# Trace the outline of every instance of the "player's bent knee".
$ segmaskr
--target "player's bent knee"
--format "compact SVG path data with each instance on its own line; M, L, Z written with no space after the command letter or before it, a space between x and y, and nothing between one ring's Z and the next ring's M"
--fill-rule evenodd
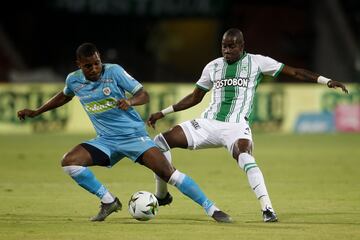
M162 134L161 133L155 136L154 141L155 143L162 152L166 152L170 150L170 148L166 140Z
M244 170L244 167L248 165L252 165L256 164L254 157L252 156L248 153L244 152L245 153L241 153L238 158L238 163L240 167L240 168Z
M238 139L234 144L233 146L232 155L235 160L238 160L239 155L243 153L246 153L251 154L252 150L252 142L250 140L246 139Z
M61 166L63 167L71 165L68 156L67 158L68 153L65 153L62 158L61 162Z
M69 153L65 153L61 161L61 166L63 167L65 166L80 165L76 160L76 159L73 154L72 154L68 152Z

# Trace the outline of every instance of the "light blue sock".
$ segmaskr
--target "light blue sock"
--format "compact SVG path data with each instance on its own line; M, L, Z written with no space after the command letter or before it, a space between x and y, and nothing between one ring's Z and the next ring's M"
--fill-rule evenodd
M105 187L105 186L100 183L96 178L95 176L89 168L80 166L65 166L67 167L63 167L64 171L68 173L79 185L91 193L94 194L101 199L108 191Z
M169 181L169 183L173 185L179 189L182 193L190 198L204 208L207 213L210 214L209 212L210 208L215 204L210 200L209 200L196 183L193 179L186 175L176 170L171 177Z

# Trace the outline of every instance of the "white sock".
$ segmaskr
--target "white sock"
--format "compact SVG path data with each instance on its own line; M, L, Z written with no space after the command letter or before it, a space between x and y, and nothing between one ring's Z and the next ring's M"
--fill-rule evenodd
M101 197L101 202L106 204L114 202L115 199L109 191L108 190L102 198Z
M250 154L246 153L241 153L239 156L239 160L238 162L240 167L244 170L247 175L249 184L259 201L261 206L261 209L264 210L268 208L268 207L272 208L272 206L267 189L265 183L263 175L261 171L257 165L254 158Z
M272 211L273 213L274 211L272 207L271 201L269 197L270 196L264 196L259 199L260 201L261 208L263 211L268 210Z
M66 166L62 167L64 172L68 174L69 176L74 177L75 177L83 171L85 170L85 167L76 165L69 165L71 166Z
M155 193L156 197L160 198L161 199L165 197L168 192L167 182L163 181L160 177L155 174L156 188ZM170 164L172 161L172 159L170 150L162 153L166 156L166 158L169 162Z
M268 207L272 207L272 206L267 190L262 173L258 167L252 169L250 169L247 174L249 183L259 201L260 201L261 209L264 210Z
M221 210L214 205L216 204L212 205L207 211L206 209L206 213L208 216L212 216L216 210L217 211Z

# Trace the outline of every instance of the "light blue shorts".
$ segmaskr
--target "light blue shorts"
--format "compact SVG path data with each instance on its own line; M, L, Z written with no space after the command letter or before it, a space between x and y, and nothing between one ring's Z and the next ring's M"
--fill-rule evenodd
M150 137L146 135L141 137L121 138L107 138L99 136L93 139L83 142L93 146L97 148L109 156L110 162L110 166L114 165L123 158L126 157L130 158L134 162L145 152L149 149L153 147L157 147L156 145Z

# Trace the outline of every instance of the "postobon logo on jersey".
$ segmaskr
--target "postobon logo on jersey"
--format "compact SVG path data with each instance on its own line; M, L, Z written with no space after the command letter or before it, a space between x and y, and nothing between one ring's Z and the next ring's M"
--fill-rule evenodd
M87 112L92 113L99 113L104 112L111 109L116 108L117 104L117 103L116 99L111 98L107 98L99 101L92 102L85 104L84 105L85 108Z
M221 79L216 81L215 84L215 88L220 88L228 86L235 86L247 88L248 87L249 79L247 78L233 78L229 79Z

